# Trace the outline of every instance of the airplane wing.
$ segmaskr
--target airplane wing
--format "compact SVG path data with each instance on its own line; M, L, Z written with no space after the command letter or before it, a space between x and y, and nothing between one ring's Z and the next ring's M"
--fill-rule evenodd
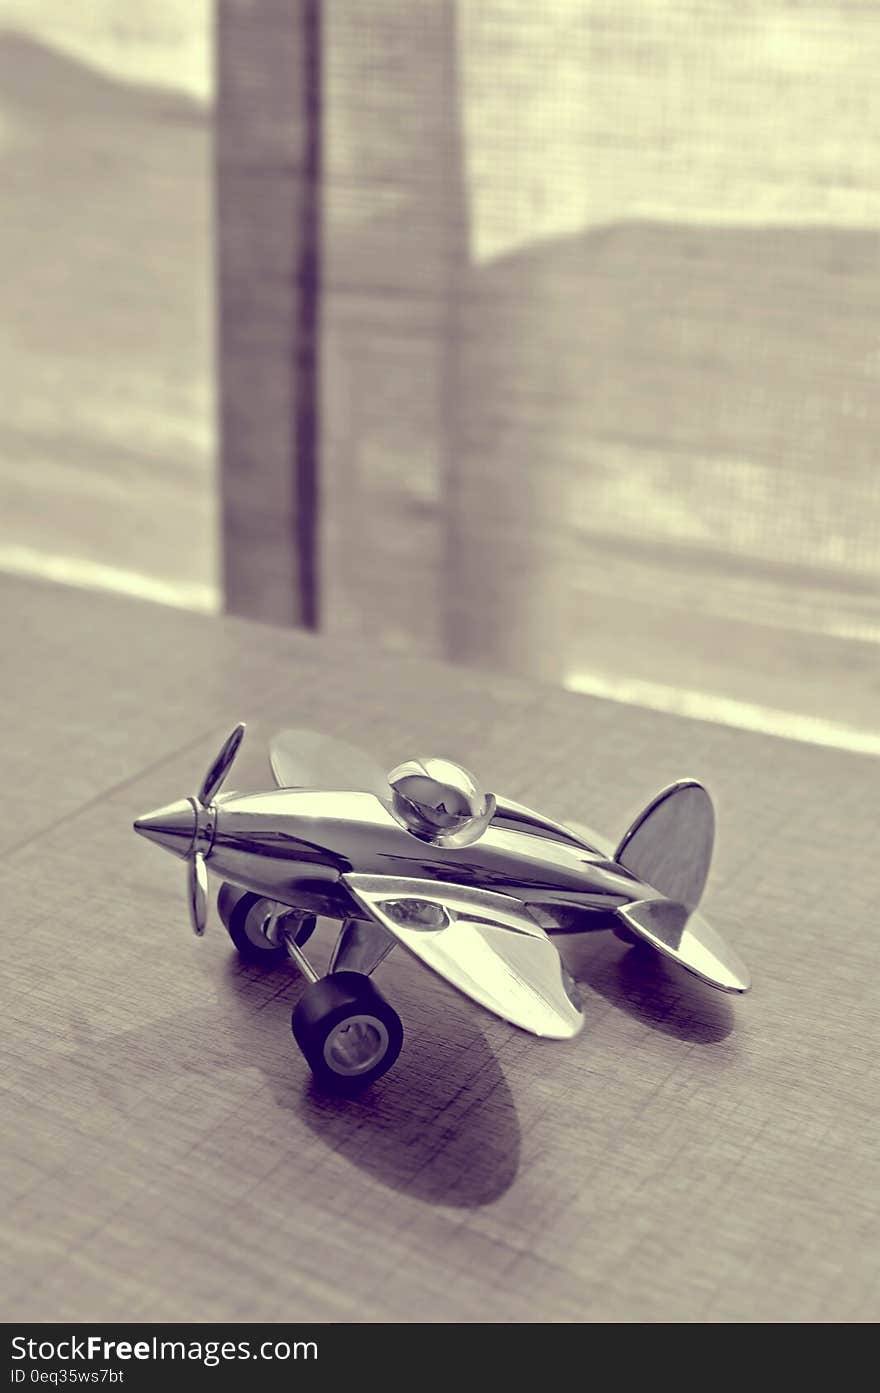
M611 841L578 822L560 823L508 798L499 795L496 799L496 811L493 823L497 826L509 826L517 830L540 834L547 834L610 858L614 855L614 846Z
M555 947L518 899L476 888L433 881L349 873L341 877L359 905L426 965L489 1011L536 1035L553 1038L571 1038L581 1030L583 1021L573 981L566 972Z
M670 958L704 981L722 991L742 993L750 989L751 981L748 969L738 956L700 914L683 903L665 899L632 902L616 911L619 918L643 940L665 956Z
M344 741L303 729L286 729L275 735L270 743L270 763L276 784L282 788L318 788L376 793L383 800L389 800L390 791L386 772L369 755Z

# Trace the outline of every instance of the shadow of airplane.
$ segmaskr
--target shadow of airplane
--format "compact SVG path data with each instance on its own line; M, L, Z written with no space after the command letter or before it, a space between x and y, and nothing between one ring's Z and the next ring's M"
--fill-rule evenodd
M304 985L281 968L264 981L265 997L255 976L260 970L230 959L224 983L228 996L252 1013L256 994L283 1042L286 1031L290 1047L258 1065L271 1085L278 1106L293 1110L330 1148L387 1185L431 1202L459 1207L475 1207L496 1201L513 1183L519 1165L520 1131L510 1088L467 1003L445 993L441 1012L426 1015L423 992L408 999L407 982L397 979L395 995L407 1031L401 1056L391 1071L359 1095L338 1096L317 1087L290 1036L290 1012Z
M290 1033L290 1012L305 984L284 967L267 972L230 953L220 980L219 999L205 1008L97 1039L81 1009L70 1015L75 1051L52 1062L56 1076L69 1064L78 1082L85 1067L90 1085L114 1112L128 1116L143 1087L155 1088L157 1079L196 1073L258 1069L267 1082L278 1112L272 1127L278 1148L294 1146L297 1127L304 1124L330 1149L387 1186L427 1202L459 1208L473 1208L494 1202L512 1185L518 1171L521 1133L510 1088L467 1003L444 993L441 1010L432 1015L419 982L410 996L405 972L395 991L407 1031L403 1052L391 1072L363 1092L347 1098L319 1091Z
M710 988L685 970L666 961L646 943L628 947L612 933L596 933L557 940L568 968L578 980L633 1017L652 1028L685 1041L703 1044L717 1043L729 1036L735 1025L735 1011L726 996Z

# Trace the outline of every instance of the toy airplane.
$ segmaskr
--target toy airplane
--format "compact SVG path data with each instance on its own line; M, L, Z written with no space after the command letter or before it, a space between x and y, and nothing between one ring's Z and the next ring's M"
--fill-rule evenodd
M488 1010L539 1036L569 1038L584 1024L577 990L548 935L611 927L628 941L647 943L713 987L726 992L746 992L750 985L748 970L697 911L709 871L714 839L714 812L708 792L694 780L680 780L662 791L636 819L616 848L589 830L562 825L512 801L484 794L468 771L444 759L411 760L386 775L371 759L347 744L305 731L285 731L271 742L270 756L276 791L219 796L246 729L238 724L222 747L196 795L137 819L134 830L187 861L191 927L201 936L207 919L207 867L222 878L217 909L242 956L271 966L291 958L310 982L293 1011L292 1032L318 1080L338 1087L366 1084L388 1071L404 1041L401 1021L370 978L397 943ZM320 978L303 950L320 914L342 922L326 975Z

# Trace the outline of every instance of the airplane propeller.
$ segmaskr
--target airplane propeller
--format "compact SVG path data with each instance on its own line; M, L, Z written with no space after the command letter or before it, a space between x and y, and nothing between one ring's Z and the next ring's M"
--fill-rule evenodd
M207 871L203 852L195 852L188 860L188 903L191 926L198 937L203 935L207 922Z
M193 838L192 850L188 859L187 897L191 926L197 936L203 936L207 921L207 904L208 878L204 852L198 849L198 833ZM246 728L244 723L238 723L227 738L206 773L196 798L199 805L207 810L220 790L239 750Z
M204 852L197 849L198 833L193 838L192 850L188 858L187 879L187 898L190 920L193 931L198 937L203 935L207 924L208 878ZM206 773L196 799L201 808L208 809L214 798L219 791L233 763L245 733L245 723L239 723L229 735Z
M244 723L238 723L227 738L207 772L197 796L198 802L206 809L219 791L235 759L243 739L246 727Z
M211 808L238 753L245 731L245 724L239 723L228 736L206 773L196 797L183 799L138 818L134 824L135 831L187 861L187 900L191 925L197 937L204 933L207 921L208 885L205 851L210 849Z

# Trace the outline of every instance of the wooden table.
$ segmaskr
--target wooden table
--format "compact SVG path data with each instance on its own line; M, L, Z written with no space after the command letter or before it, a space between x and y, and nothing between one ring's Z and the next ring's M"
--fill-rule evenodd
M877 983L880 964L877 762L231 620L215 620L103 596L6 580L0 586L4 673L1 698L5 816L0 820L3 896L4 1314L7 1319L758 1321L863 1321L878 1317ZM133 815L193 791L227 729L240 717L250 722L233 785L267 787L266 739L281 724L308 724L367 746L389 765L416 752L448 752L479 772L486 785L563 818L579 816L613 835L662 783L686 772L706 779L720 806L720 844L705 907L754 969L753 996L734 1002L603 934L565 941L565 954L585 985L587 1028L573 1043L540 1042L487 1015L398 951L379 972L408 1029L398 1067L359 1101L336 1101L315 1091L288 1032L300 978L241 965L215 915L201 943L188 931L183 868L131 833Z

